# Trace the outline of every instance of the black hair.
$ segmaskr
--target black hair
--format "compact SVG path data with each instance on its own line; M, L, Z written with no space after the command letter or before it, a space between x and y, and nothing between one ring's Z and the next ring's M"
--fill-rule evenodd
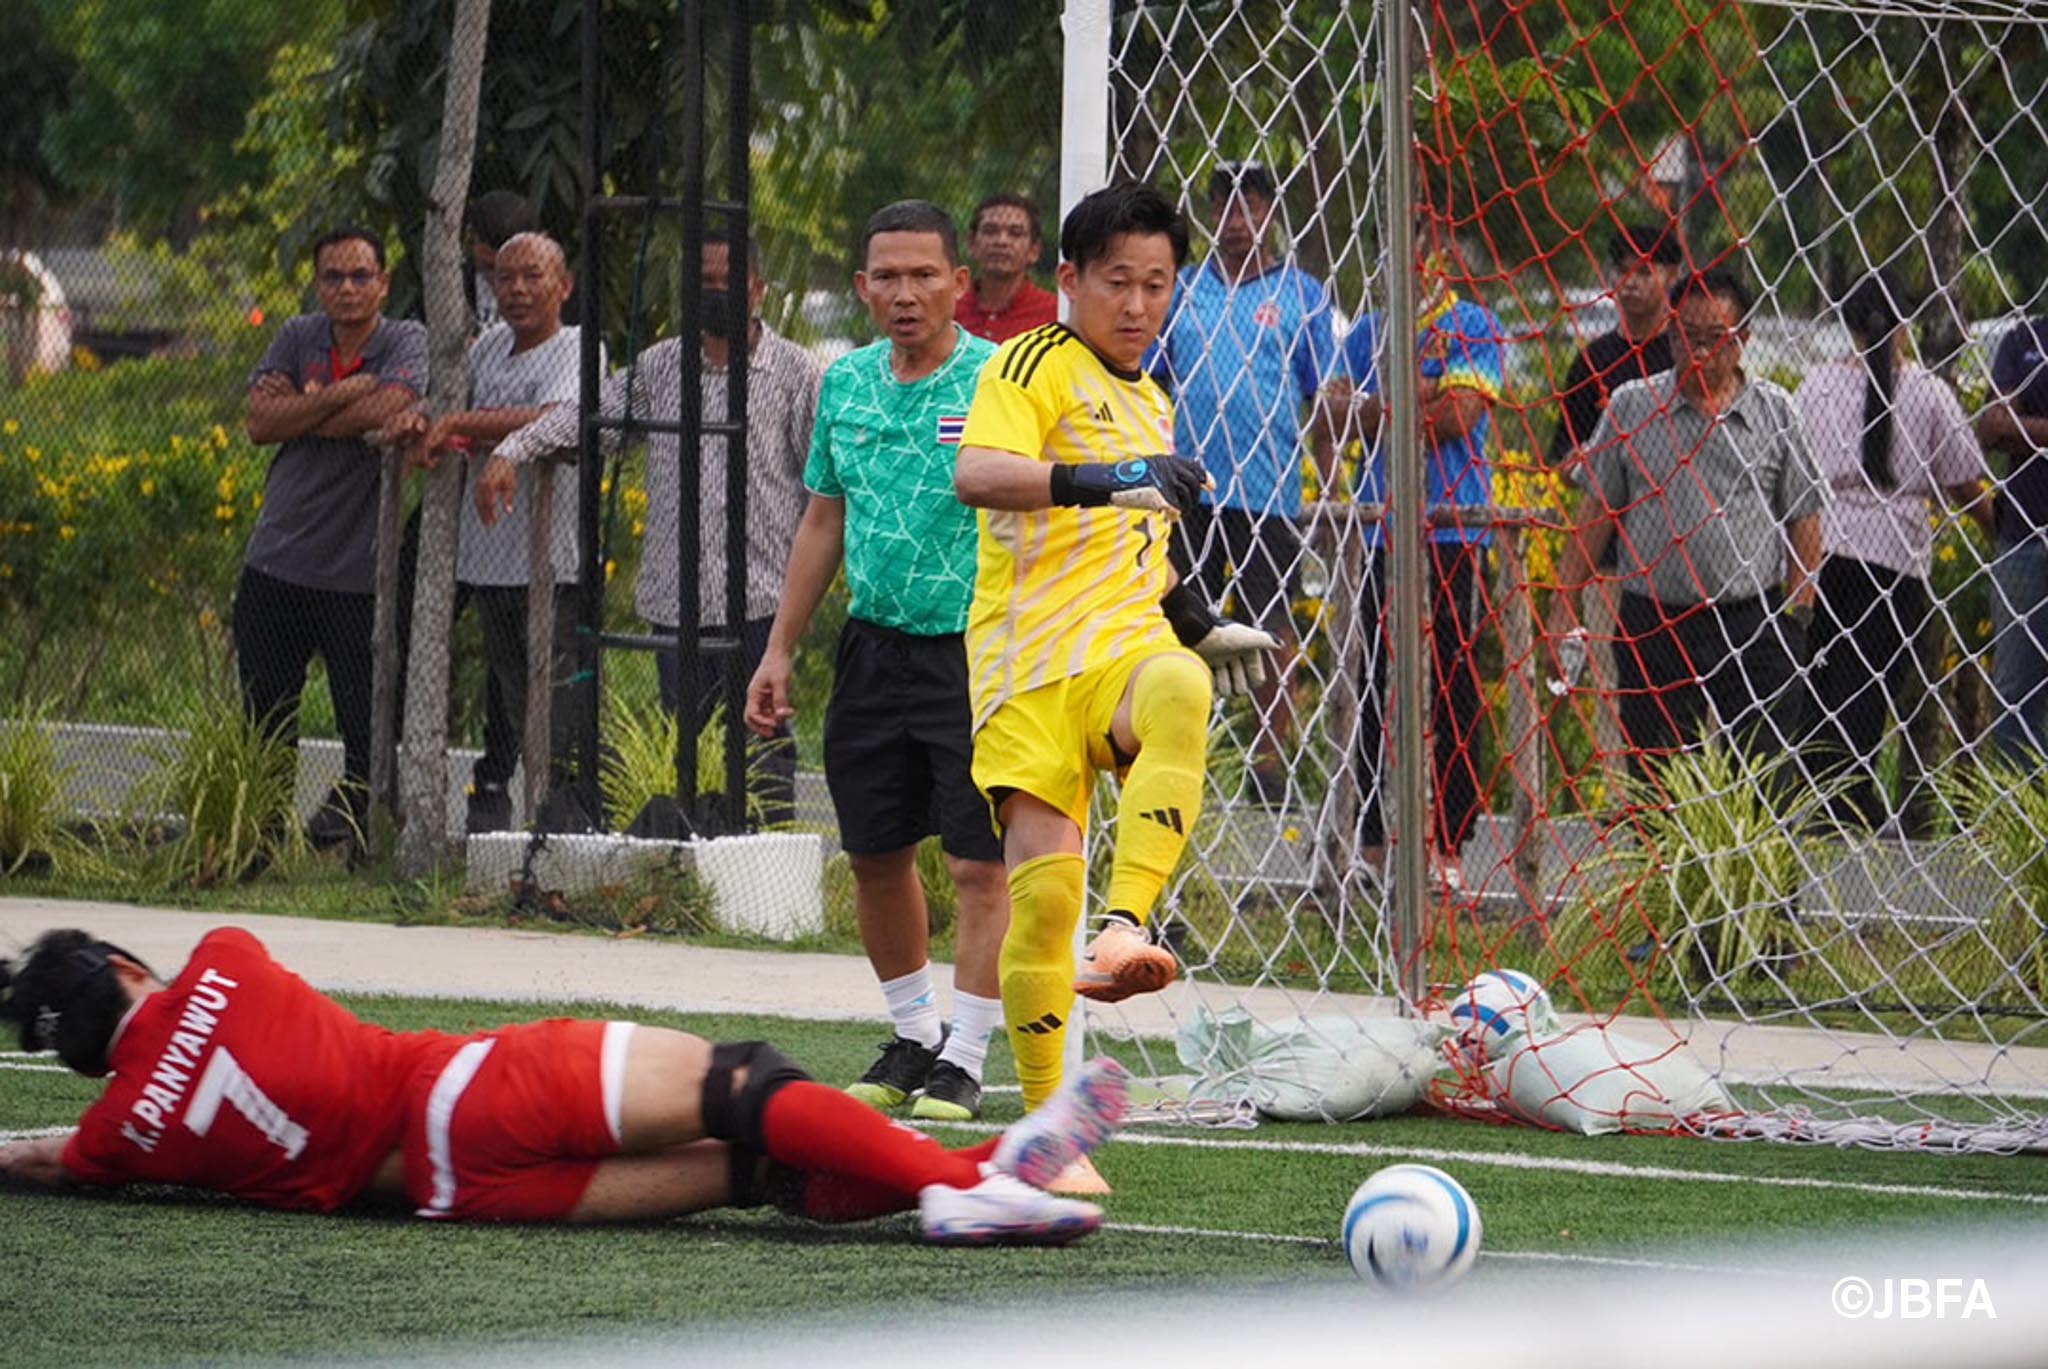
M763 255L758 239L749 234L743 240L746 261L751 275L763 276ZM702 241L704 247L724 246L730 256L734 243L740 239L728 229L718 229L707 232Z
M371 248L377 266L380 271L386 267L386 256L384 243L380 235L369 229L353 225L347 225L335 229L326 234L315 243L312 250L312 261L317 265L323 252L330 247L349 241L362 241Z
M1105 255L1114 239L1126 235L1164 235L1170 240L1176 269L1185 264L1189 254L1189 233L1186 220L1170 200L1150 184L1129 180L1112 184L1083 198L1067 215L1061 230L1061 256L1080 270Z
M14 1025L23 1050L55 1050L66 1067L95 1078L109 1072L108 1055L114 1033L131 1006L110 959L115 954L142 963L125 950L73 928L46 932L15 962L0 961L0 1021Z
M527 198L511 190L496 189L484 193L470 203L466 217L466 225L479 241L494 250L511 238L521 233L541 231L542 226L538 212Z
M1272 171L1255 161L1220 162L1212 172L1207 184L1208 199L1213 203L1220 203L1237 194L1257 195L1271 205L1277 198L1277 186Z
M898 232L934 234L939 238L949 267L958 263L958 238L956 225L950 214L930 202L919 199L907 199L892 203L875 212L867 221L863 235L861 259L864 266L873 238L880 234Z
M1700 294L1726 301L1735 306L1738 326L1746 322L1754 301L1749 290L1736 273L1726 268L1714 268L1682 276L1674 283L1669 293L1669 302L1675 308L1691 295Z
M1669 220L1661 223L1637 223L1620 225L1609 239L1607 256L1610 263L1618 267L1629 267L1643 259L1659 265L1683 265L1685 253L1677 225Z
M1881 268L1861 278L1841 303L1841 316L1864 362L1866 373L1861 454L1862 470L1877 489L1892 490L1897 484L1892 462L1894 371L1892 337L1901 324L1902 291L1891 273Z
M1034 242L1042 242L1041 219L1036 203L1026 196L1011 192L997 192L986 197L975 207L970 218L969 230L970 236L977 231L986 212L996 208L1016 208L1026 215L1029 234Z

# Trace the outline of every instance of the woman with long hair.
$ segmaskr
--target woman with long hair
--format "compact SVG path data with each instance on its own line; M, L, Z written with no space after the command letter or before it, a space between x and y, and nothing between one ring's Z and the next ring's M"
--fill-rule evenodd
M1904 293L1890 273L1881 269L1861 278L1843 300L1839 311L1855 345L1852 356L1811 371L1796 393L1795 407L1832 496L1822 515L1823 562L1811 635L1809 774L1847 779L1832 808L1837 819L1875 829L1888 815L1877 783L1876 760L1914 660L1914 643L1930 609L1929 579L1933 550L1932 515L1953 506L1989 529L1991 514L1985 461L1953 391L1941 378L1913 362Z

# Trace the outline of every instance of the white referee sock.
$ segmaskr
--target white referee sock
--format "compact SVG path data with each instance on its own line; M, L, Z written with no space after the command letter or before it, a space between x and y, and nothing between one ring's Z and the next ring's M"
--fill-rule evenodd
M978 1082L982 1079L988 1041L994 1029L1002 1023L1003 1011L1000 999L980 997L955 989L953 1005L953 1026L939 1059L951 1062L965 1071Z
M898 1036L931 1048L938 1047L943 1036L942 1019L936 1001L927 964L908 974L881 984L891 1020Z

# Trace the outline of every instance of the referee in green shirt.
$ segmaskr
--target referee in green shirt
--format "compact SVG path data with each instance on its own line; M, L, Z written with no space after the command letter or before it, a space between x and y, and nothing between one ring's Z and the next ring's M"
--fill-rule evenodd
M858 927L886 999L895 1035L851 1093L880 1108L895 1108L919 1092L913 1117L961 1121L978 1115L987 1038L1003 1018L996 964L1010 914L1001 848L971 777L972 742L964 632L976 574L977 518L953 491L954 459L980 371L996 347L955 325L956 304L969 285L951 216L926 201L908 200L886 206L868 221L855 287L885 339L850 353L825 372L805 481L809 492L765 654L749 688L746 722L764 736L793 716L789 693L796 646L843 560L852 601L839 646L824 733L825 773L855 881ZM960 897L952 1015L947 1029L930 979L927 906L914 858L919 841L937 834Z

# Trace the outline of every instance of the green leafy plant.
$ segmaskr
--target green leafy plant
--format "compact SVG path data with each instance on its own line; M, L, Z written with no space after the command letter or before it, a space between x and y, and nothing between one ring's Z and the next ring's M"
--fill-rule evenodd
M307 848L294 803L297 757L294 749L248 716L237 698L225 689L204 694L183 712L181 737L149 751L159 770L140 787L138 808L145 814L165 818L168 840L153 851L157 876L170 883L205 887L244 880L266 870L290 866L303 858Z
M0 722L0 874L13 875L29 870L45 870L59 874L105 873L91 845L69 826L63 791L75 767L60 758L49 726L48 707L37 703L12 720Z
M2011 894L2009 906L1988 921L1986 946L2011 972L2024 976L2038 997L2048 998L2048 770L2035 766L2024 767L2001 759L1951 768L1937 777L1937 787L1958 817L1962 834L1984 862L1997 871Z
M1717 736L1660 764L1649 778L1622 781L1634 832L1614 831L1573 903L1549 925L1549 943L1567 979L1592 1000L1626 1000L1639 990L1671 1005L1732 996L1743 988L1781 976L1806 948L1793 909L1809 868L1802 835L1824 828L1829 786L1802 784L1786 773L1790 753L1758 760Z
M605 753L600 764L607 823L614 829L624 828L651 800L676 793L675 759L680 735L679 718L667 709L633 705L616 689L607 689L604 704ZM723 793L725 785L725 715L722 703L715 708L696 738L696 785L699 796ZM766 750L760 746L750 746L747 764L747 812L757 822L763 810L755 782L766 770Z

